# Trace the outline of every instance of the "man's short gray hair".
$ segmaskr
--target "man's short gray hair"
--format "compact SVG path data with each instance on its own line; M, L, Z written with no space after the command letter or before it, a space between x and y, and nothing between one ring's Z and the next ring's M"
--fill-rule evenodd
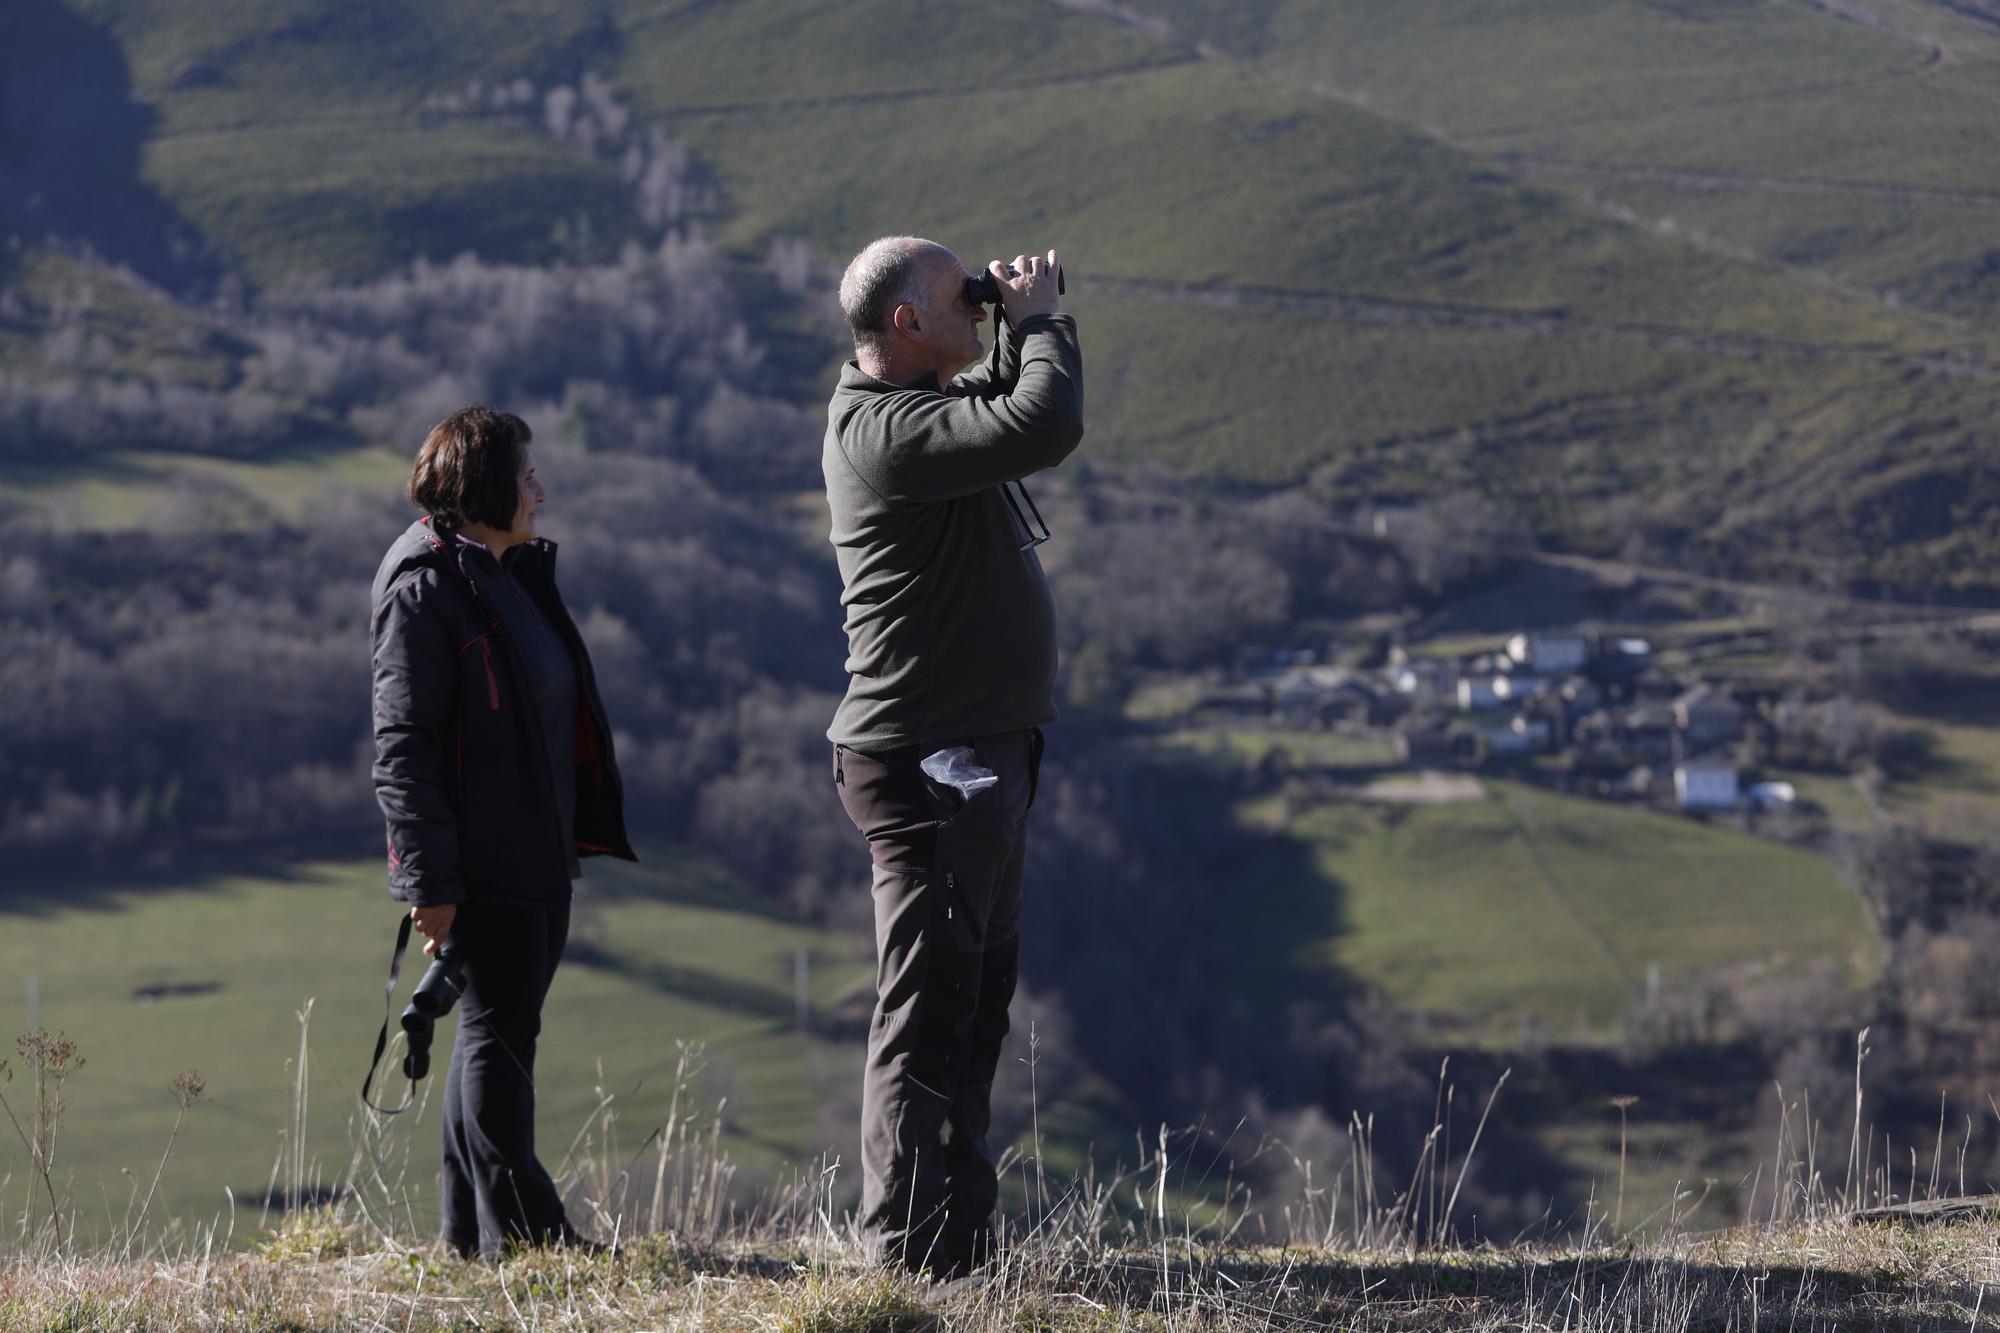
M880 346L888 333L895 308L903 303L925 306L925 284L930 262L940 255L949 256L950 251L934 242L914 236L889 236L870 243L848 264L839 291L840 305L858 347Z

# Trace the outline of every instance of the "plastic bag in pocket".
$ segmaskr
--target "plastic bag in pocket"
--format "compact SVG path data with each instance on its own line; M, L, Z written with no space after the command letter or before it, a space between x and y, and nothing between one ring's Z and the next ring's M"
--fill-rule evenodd
M969 800L978 793L997 784L999 780L997 773L983 766L973 747L961 745L940 750L922 759L920 766L925 775L938 784L956 790L964 800Z

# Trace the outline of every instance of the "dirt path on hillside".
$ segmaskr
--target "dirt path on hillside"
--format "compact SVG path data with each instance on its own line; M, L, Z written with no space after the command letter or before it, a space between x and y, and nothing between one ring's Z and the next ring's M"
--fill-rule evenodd
M1802 7L1841 21L1848 22L1923 47L1944 50L1947 60L1953 56L1933 33L1910 31L1863 0L1796 0ZM1913 0L1921 7L1926 0Z
M1991 0L1917 0L1922 4L1931 9L1943 12L1995 36L2000 36L2000 4L1996 4Z
M1477 145L1489 136L1466 138L1384 114L1363 91L1273 72L1258 61L1241 58L1180 33L1170 22L1110 0L1056 0L1064 7L1139 31L1188 60L1228 63L1245 75L1318 98L1346 105L1475 158L1485 158L1530 174L1590 174L1590 169L1547 157L1509 156ZM1801 0L1808 6L1904 39L1925 49L1919 64L1862 78L1730 99L1717 99L1634 113L1622 119L1851 91L1914 77L1928 77L1955 61L1954 53L1930 35L1903 32L1852 0ZM1769 264L1790 276L1878 306L1889 306L1879 293L1842 282L1830 275L1727 244L1693 229L1681 228L1680 239L1697 250L1741 261ZM1905 199L1952 200L1977 203L2000 202L2000 193L1875 184L1843 187L1839 182L1809 182L1797 187L1824 193L1881 194ZM1750 339L1678 329L1673 335L1727 340L1728 348L1716 343L1710 348L1738 354L1775 349L1783 340ZM1629 209L1586 196L1579 200L1586 207L1629 227L1646 223ZM1990 368L1967 365L1939 357L1938 373L1993 379ZM1933 6L1956 13L1965 8L2000 5L2000 0L1930 0ZM1601 326L1595 331L1634 337L1632 329ZM1935 323L1941 316L1929 311L1904 311ZM1784 188L1779 178L1742 177L1767 182L1770 188ZM1660 168L1670 181L1682 174L1676 168ZM1721 181L1728 173L1693 173ZM1521 127L1519 133L1560 126ZM1602 117L1577 123L1606 123ZM1963 332L1963 326L1952 320L1952 329Z
M1872 182L1850 182L1819 178L1786 177L1685 167L1575 161L1533 154L1495 154L1496 163L1527 174L1644 181L1695 189L1739 189L1789 193L1876 198L1915 203L1938 202L2000 208L2000 190L1980 190Z
M1716 355L1749 357L1784 356L2000 383L2000 367L1948 354L1912 355L1875 347L1838 345L1764 335L1720 332L1690 327L1607 320L1555 310L1523 310L1377 296L1333 290L1290 289L1236 284L1179 284L1157 280L1096 277L1077 285L1081 292L1227 309L1325 314L1364 323L1496 330L1525 335L1601 338L1634 342L1653 347L1695 350Z
M1918 633L1950 628L1989 633L2000 629L2000 608L1938 605L1883 598L1863 598L1844 594L1708 576L1681 570L1564 553L1539 552L1527 558L1538 564L1570 569L1620 581L1643 581L1710 590L1745 599L1781 599L1804 605L1882 615L1894 611L1907 619L1848 626L1843 628L1880 634Z
M1634 123L1654 119L1833 96L1930 76L1945 67L1949 60L1944 47L1933 46L1919 64L1866 76L1767 92L1666 104L1610 114L1589 115L1512 126L1455 136L1460 145L1478 150L1506 140L1565 130Z
M656 118L663 120L740 117L818 112L835 109L930 100L957 99L1071 86L1100 84L1149 75L1193 63L1197 56L1186 54L1160 60L993 84L959 84L786 99L700 104L662 108Z
M1454 135L1435 130L1421 131L1438 140L1466 150L1493 140L1574 127L1624 123L1662 116L1827 96L1929 76L1953 62L1954 54L1935 38L1907 33L1847 0L1801 0L1808 7L1922 46L1923 54L1917 64L1858 77L1732 97L1703 99L1607 115L1600 114L1501 128L1470 135ZM1110 0L1056 0L1064 6L1144 33L1154 40L1192 58L1227 61L1254 77L1380 113L1362 93L1271 71L1260 62L1239 57L1179 32L1169 21ZM1932 6L1977 22L1990 22L2000 32L2000 18L1988 18L1979 12L1988 0L1923 0ZM1408 122L1386 116L1401 126Z

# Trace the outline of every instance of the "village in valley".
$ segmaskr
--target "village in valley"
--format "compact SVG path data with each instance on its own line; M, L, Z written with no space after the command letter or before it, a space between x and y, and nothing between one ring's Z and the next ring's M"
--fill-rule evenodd
M1339 734L1383 742L1382 752L1408 770L1500 773L1577 795L1634 802L1701 815L1735 812L1753 816L1798 808L1800 793L1772 770L1797 767L1841 771L1862 755L1866 725L1850 699L1809 697L1796 683L1749 676L1733 668L1706 675L1698 664L1682 664L1639 635L1568 628L1499 635L1491 647L1450 655L1429 655L1393 645L1367 665L1331 664L1313 649L1284 650L1247 663L1236 679L1207 688L1195 710L1211 718L1255 719L1282 732Z

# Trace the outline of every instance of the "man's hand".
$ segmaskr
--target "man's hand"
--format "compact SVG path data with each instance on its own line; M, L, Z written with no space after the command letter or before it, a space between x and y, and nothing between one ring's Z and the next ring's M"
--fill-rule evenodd
M452 904L437 906L412 908L410 915L417 929L426 939L424 950L425 956L433 956L448 938L455 918L456 906Z
M989 263L989 270L998 285L1002 310L1011 325L1017 328L1023 320L1035 315L1061 313L1058 277L1059 262L1056 251L1050 250L1045 258L1017 256L1012 266L1019 276L1009 278L1006 264L998 260Z

